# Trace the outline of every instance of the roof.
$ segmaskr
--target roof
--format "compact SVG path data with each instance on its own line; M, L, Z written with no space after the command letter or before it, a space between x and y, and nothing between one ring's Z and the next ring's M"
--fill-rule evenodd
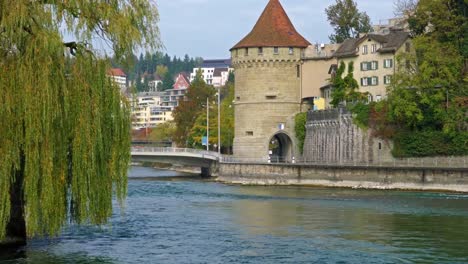
M119 68L111 68L108 72L109 75L116 76L120 76L124 77L128 76L123 72L123 70Z
M297 32L285 11L279 1L280 0L270 0L251 32L230 50L234 49L250 47L298 47L305 48L311 44Z
M377 34L368 34L358 39L346 39L340 47L335 53L335 57L347 57L358 56L357 46L367 39L370 39L382 44L382 47L377 50L378 53L394 52L400 48L410 36L408 32L398 31L391 31L390 33L385 35Z
M215 59L211 60L204 60L201 66L197 68L230 68L231 66L231 59Z
M213 75L215 77L220 77L222 76L222 72L228 72L228 68L215 68Z
M356 56L357 51L356 50L357 44L359 40L360 39L349 38L351 39L346 39L342 44L336 51L334 54L337 57L345 57Z

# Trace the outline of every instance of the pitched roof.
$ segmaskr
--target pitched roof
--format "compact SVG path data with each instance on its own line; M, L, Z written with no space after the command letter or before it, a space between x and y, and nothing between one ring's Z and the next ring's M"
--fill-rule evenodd
M114 76L119 76L126 77L126 75L123 71L122 69L118 68L113 68L108 71L108 73L109 75Z
M251 32L232 48L233 49L251 47L300 47L304 48L310 45L310 43L296 31L288 16L278 0L270 0Z
M405 42L410 36L408 32L398 31L393 31L389 34L385 36L387 36L387 41L383 45L378 51L383 53L386 52L393 52L399 49Z
M357 51L356 50L357 44L359 40L360 39L351 38L350 39L346 39L336 51L334 54L334 56L339 57L347 57L356 56Z
M388 34L384 35L378 34L374 34L370 33L358 39L346 39L335 53L334 55L337 57L347 57L358 56L357 46L367 39L371 39L377 42L382 44L382 47L377 50L378 53L394 52L400 48L410 36L409 33L401 31L392 31Z

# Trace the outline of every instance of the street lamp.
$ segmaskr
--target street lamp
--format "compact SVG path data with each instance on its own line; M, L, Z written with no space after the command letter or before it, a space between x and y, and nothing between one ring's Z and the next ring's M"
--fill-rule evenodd
M220 135L221 137L220 126L220 88L218 88L217 98L218 100L218 154L222 153L221 152L221 140Z
M209 150L209 97L207 97L207 105L206 103L207 109L207 135L206 148L208 152Z

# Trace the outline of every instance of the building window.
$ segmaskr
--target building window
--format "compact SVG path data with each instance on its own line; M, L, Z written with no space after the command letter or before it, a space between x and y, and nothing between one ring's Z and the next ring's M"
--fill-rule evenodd
M268 100L275 100L277 97L278 96L272 95L267 95L266 98Z
M384 59L384 68L392 68L393 66L393 60L391 59Z
M368 86L368 79L366 76L365 78L361 78L361 86Z
M362 50L362 54L364 55L368 53L368 46L367 45L363 45Z
M245 48L245 56L248 56L249 55L249 51L248 48Z
M373 70L377 70L378 68L378 61L372 61L371 64L371 69Z
M392 75L391 77L391 75L388 75L384 76L384 84L390 84L391 82Z
M279 55L279 48L278 47L274 47L273 49L273 53L277 55L278 53Z
M254 135L253 131L246 131L246 136L253 136Z
M372 77L371 78L371 85L374 86L378 85L378 77L374 77L376 76Z
M289 55L293 55L294 53L294 48L293 47L289 47Z
M367 62L361 62L361 71L365 71L369 70L369 63Z
M371 53L375 53L377 49L377 44L372 44L371 47Z
M381 101L381 95L376 95L376 100L377 102Z
M372 102L373 101L373 97L370 93L368 96L368 102Z
M297 77L298 78L300 78L300 65L296 65Z
M258 55L263 55L263 47L259 47L258 50Z

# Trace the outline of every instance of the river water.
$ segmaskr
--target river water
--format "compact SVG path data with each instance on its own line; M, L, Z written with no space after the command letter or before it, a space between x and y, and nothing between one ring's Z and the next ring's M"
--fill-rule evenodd
M47 240L34 240L13 259L3 258L0 263L323 263L468 263L468 198L467 194L388 191L376 191L299 187L250 187L225 185L210 181L187 177L177 173L133 166L130 173L129 190L124 213L117 209L108 225L100 228L71 226L67 228L59 238Z

